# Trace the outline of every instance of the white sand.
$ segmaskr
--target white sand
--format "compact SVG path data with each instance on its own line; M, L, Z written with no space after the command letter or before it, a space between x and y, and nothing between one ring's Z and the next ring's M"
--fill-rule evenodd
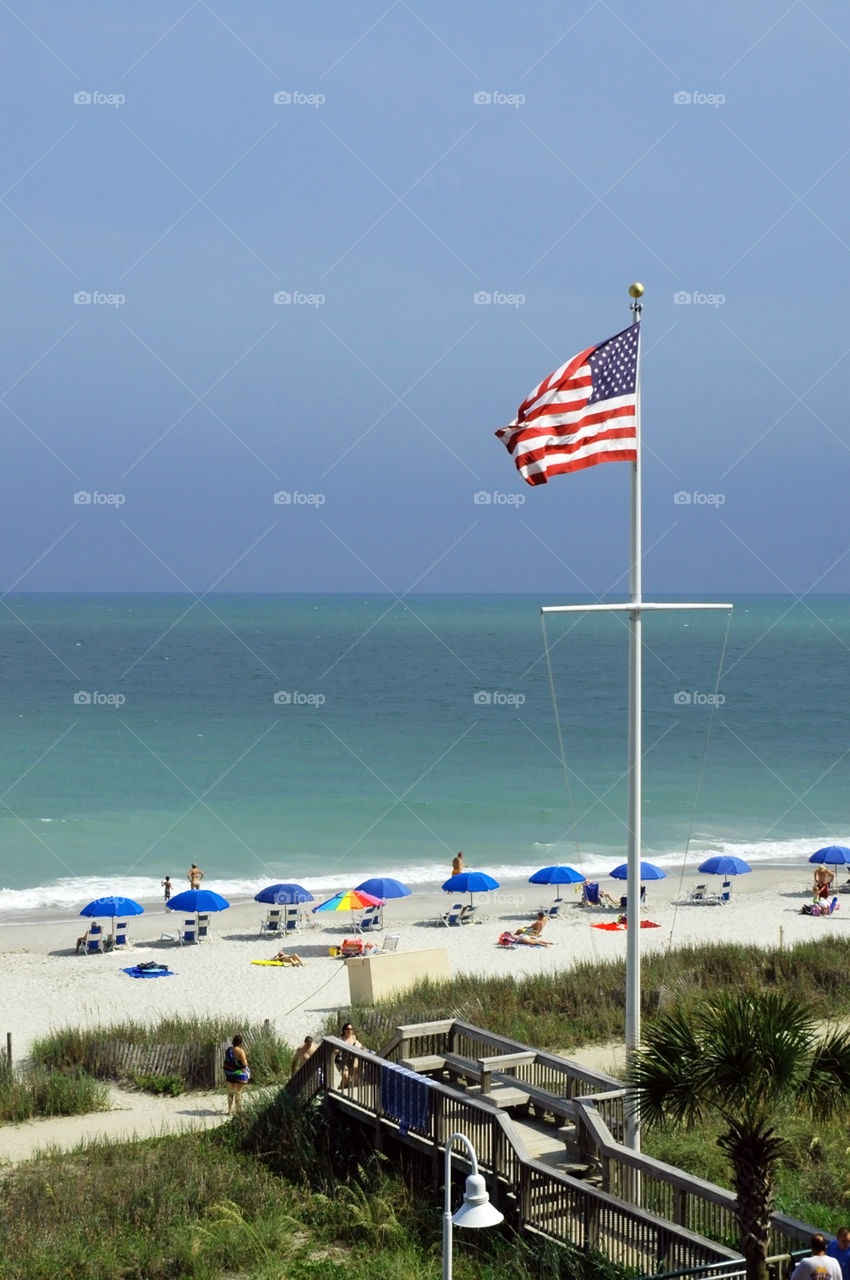
M328 947L353 934L349 914L318 916L324 927L285 938L285 944L304 958L304 968L270 968L251 965L250 960L270 958L280 943L257 933L266 908L252 902L237 904L212 919L212 937L201 945L182 947L159 939L164 930L176 933L177 918L157 904L130 922L130 953L80 956L72 950L87 921L73 915L48 924L4 924L0 928L0 1048L11 1031L15 1061L25 1060L33 1039L57 1027L106 1024L128 1018L154 1020L165 1013L225 1015L235 1028L268 1019L279 1034L294 1044L318 1031L326 1016L349 1003L348 973L343 962L328 955ZM487 919L481 924L449 929L433 921L454 899L435 888L386 904L385 932L400 934L399 951L442 946L448 950L451 973L522 975L568 969L578 960L625 956L626 935L591 927L617 917L614 911L581 909L574 888L565 885L562 918L548 923L544 935L555 945L504 950L496 945L499 933L521 922L529 923L535 908L552 900L554 891L522 883L475 897ZM648 902L641 916L661 926L640 931L645 952L717 939L772 945L843 934L850 926L850 896L839 897L841 908L829 919L800 915L812 871L806 867L796 870L759 870L734 879L732 901L721 906L675 904L697 880L695 875L647 884ZM122 973L122 967L150 959L168 963L177 976L137 981ZM616 895L621 888L610 880L606 884ZM610 1067L613 1051L599 1061Z
M45 922L0 923L0 1050L11 1031L15 1061L24 1061L34 1038L58 1027L102 1025L128 1018L154 1020L164 1013L226 1014L235 1029L244 1023L268 1021L294 1045L350 1000L345 963L328 955L328 947L353 934L349 916L321 916L322 928L287 937L285 945L305 958L304 968L271 968L252 965L251 959L270 958L280 943L257 932L266 909L254 903L239 903L213 919L213 936L203 944L184 948L160 938L162 931L176 933L176 917L147 902L145 915L130 921L132 948L128 954L75 955L73 947L86 922L73 915ZM568 969L579 960L625 956L625 934L591 927L616 918L615 910L581 910L575 890L565 886L561 919L547 923L545 934L554 946L499 949L496 939L503 930L530 921L536 908L552 900L553 890L514 883L477 899L487 919L480 925L449 929L433 921L454 899L435 888L386 905L386 933L399 933L399 952L444 945L448 952L451 973L520 975ZM842 909L827 919L800 915L812 869L761 870L734 880L732 901L721 906L676 904L697 881L695 875L651 883L642 917L660 926L641 930L642 948L648 952L709 940L752 942L767 946L842 935L850 925L850 895L840 899ZM41 1149L70 1150L82 1142L133 1139L225 1122L223 1095L200 1093L171 1099L113 1089L111 1112L0 1126L0 1165L26 1159ZM616 1077L624 1066L622 1043L569 1049L571 1058ZM169 963L176 977L134 980L120 970L147 958ZM611 892L618 895L621 887L609 880Z

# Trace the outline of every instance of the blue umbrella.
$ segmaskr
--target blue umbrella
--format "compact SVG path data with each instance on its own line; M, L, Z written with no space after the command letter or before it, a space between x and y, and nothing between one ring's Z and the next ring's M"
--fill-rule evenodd
M747 862L737 856L729 855L714 855L702 863L698 869L701 873L726 876L749 873L752 869Z
M473 871L464 871L450 877L442 886L443 891L454 893L470 892L470 904L473 905L473 892L486 892L500 887L498 882L486 873Z
M387 877L374 877L359 884L356 889L381 899L399 898L411 895L411 890L405 885L397 880Z
M117 896L106 896L93 901L81 910L80 915L88 917L113 917L136 916L142 914L144 909L137 901L128 898Z
M658 880L666 877L666 872L660 868L649 862L640 861L640 881L653 880ZM614 868L610 874L614 878L624 880L628 879L628 865L625 863Z
M267 886L254 896L254 900L261 903L267 903L277 905L290 905L313 901L315 897L300 885L293 883L280 883Z
M585 881L585 877L571 867L557 865L540 869L529 877L529 882L535 884L552 884L581 883Z
M809 857L809 863L843 865L850 863L850 849L842 846L832 845L821 849Z
M200 889L191 889L182 892L171 898L167 904L169 909L187 913L200 913L217 912L229 908L229 902L221 896L210 890Z

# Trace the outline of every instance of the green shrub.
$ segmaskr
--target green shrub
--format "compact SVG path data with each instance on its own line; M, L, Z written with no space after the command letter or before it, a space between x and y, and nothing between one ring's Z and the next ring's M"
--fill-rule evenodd
M0 1122L15 1123L36 1118L82 1114L110 1108L108 1089L82 1070L66 1073L33 1068L25 1071L3 1071L0 1075Z
M141 1074L137 1073L133 1076L134 1083L138 1089L160 1096L178 1096L185 1092L185 1084L181 1077L174 1075Z

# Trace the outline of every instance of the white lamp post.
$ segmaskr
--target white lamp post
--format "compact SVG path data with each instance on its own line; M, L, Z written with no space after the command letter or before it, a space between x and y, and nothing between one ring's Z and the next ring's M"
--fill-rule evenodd
M495 1226L503 1220L503 1214L491 1204L484 1179L479 1173L476 1154L471 1142L463 1133L455 1132L447 1139L445 1155L445 1191L443 1225L443 1263L442 1280L452 1280L452 1224L472 1228L485 1228ZM452 1147L455 1140L461 1141L467 1149L472 1165L472 1173L467 1177L463 1203L453 1216L451 1212L451 1171Z

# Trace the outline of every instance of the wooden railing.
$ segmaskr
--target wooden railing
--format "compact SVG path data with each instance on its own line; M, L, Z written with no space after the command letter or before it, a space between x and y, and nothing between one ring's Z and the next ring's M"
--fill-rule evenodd
M381 1102L381 1075L387 1060L366 1051L352 1049L335 1037L325 1037L316 1053L298 1071L288 1086L305 1098L323 1092L330 1105L365 1123L371 1121L433 1158L441 1177L440 1155L450 1134L460 1129L470 1138L495 1202L516 1217L519 1225L578 1248L595 1247L622 1265L654 1271L679 1269L737 1257L737 1253L643 1209L630 1206L609 1193L531 1158L518 1126L509 1117L485 1100L465 1094L437 1080L430 1082L430 1101L425 1126L402 1134L396 1121L384 1114ZM344 1089L334 1057L341 1051L356 1068L353 1087ZM466 1168L466 1157L459 1151L454 1164ZM411 1043L400 1036L396 1048ZM458 1047L472 1047L461 1039ZM431 1047L417 1042L417 1048Z

